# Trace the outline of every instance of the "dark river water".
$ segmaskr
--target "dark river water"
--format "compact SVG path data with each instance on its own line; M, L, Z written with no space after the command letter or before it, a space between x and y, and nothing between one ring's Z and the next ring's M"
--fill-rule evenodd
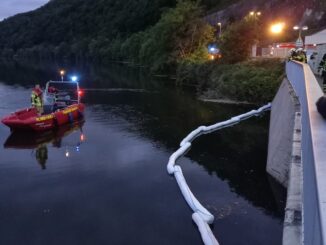
M186 203L173 176L167 174L166 166L170 155L177 149L181 140L198 125L208 125L251 110L254 106L223 105L198 101L193 92L175 87L171 81L147 77L142 72L122 66L101 68L80 68L80 84L86 90L82 101L86 104L85 123L64 127L56 131L39 134L11 134L9 128L0 124L0 244L9 245L123 244L202 244L199 232L191 217L192 212ZM189 186L197 198L216 217L212 229L221 245L258 244L281 245L284 208L285 191L271 179L265 171L267 151L269 113L263 116L250 119L238 125L196 139L191 150L179 161ZM55 73L36 66L26 67L16 64L0 65L0 118L17 109L29 106L31 88L36 82L44 86L48 79L58 79Z

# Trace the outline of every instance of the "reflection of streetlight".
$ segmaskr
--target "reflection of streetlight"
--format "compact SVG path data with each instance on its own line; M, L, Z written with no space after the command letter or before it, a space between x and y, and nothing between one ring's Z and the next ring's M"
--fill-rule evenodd
M83 142L85 139L85 135L83 134L80 135L80 140Z
M297 46L299 47L303 46L303 41L301 36L301 32L309 29L308 28L307 26L297 26L297 25L292 28L295 30L299 30L299 35L297 41Z
M217 24L219 27L219 38L221 36L222 30L222 24L223 23L219 22Z

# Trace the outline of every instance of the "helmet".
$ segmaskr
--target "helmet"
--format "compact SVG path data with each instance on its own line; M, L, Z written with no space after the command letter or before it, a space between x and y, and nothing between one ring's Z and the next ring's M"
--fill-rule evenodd
M289 54L292 55L295 53L295 48L291 48L289 51Z
M304 53L303 48L298 48L296 51L298 55L300 55Z

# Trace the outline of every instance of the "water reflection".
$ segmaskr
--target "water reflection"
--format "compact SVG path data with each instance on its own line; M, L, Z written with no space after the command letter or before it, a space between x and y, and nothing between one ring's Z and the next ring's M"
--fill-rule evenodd
M0 149L0 195L8 202L0 203L0 210L8 210L0 220L3 229L0 244L44 244L53 242L60 244L201 244L200 236L191 222L190 213L174 180L166 174L166 165L169 157L178 147L181 140L191 131L200 125L209 125L251 110L250 106L221 105L199 102L194 94L170 85L166 86L168 82L151 78L138 71L119 66L109 67L85 67L81 71L82 88L94 88L85 91L86 114L87 124L83 127L87 132L87 144L83 145L86 136L77 128L79 138L50 135L21 137L12 145L9 138L5 145L21 149L33 149L34 155L28 160L29 150L20 151ZM268 115L261 118L253 118L236 126L196 139L192 145L192 150L180 161L189 185L199 199L216 217L213 230L222 244L266 244L270 245L281 244L283 209L279 202L285 199L267 176L265 169L267 151ZM22 69L17 64L10 70L0 66L0 79L10 86L0 84L0 95L3 99L0 109L0 114L5 115L29 102L20 98L28 98L29 91L20 87L26 74L26 81L46 81L58 73L47 70L48 66L34 68ZM51 207L51 217L38 217L38 210L47 210ZM0 127L0 140L7 136L7 128ZM46 172L39 171L39 165L48 167ZM11 236L18 224L20 233ZM8 77L2 78L3 72ZM39 234L32 233L42 230ZM157 217L154 222L151 217Z
M78 74L80 81L80 86L86 88L95 88L99 89L104 88L122 88L135 89L154 90L161 89L166 84L166 80L161 80L165 82L157 82L157 80L149 79L149 75L147 71L144 71L140 68L127 67L123 65L114 65L112 69L105 66L96 66L89 64L79 64L78 66L69 64L37 63L39 64L31 63L26 63L18 61L6 61L0 59L0 68L1 80L6 83L14 84L18 84L25 87L29 87L33 84L39 83L44 86L45 82L49 80L61 80L61 77L59 73L60 68L65 67L67 72L66 77L68 77L72 74Z
M43 170L47 169L46 168L46 162L48 158L48 152L47 145L45 144L41 144L43 145L38 146L35 152L35 156L37 161L40 165Z
M46 169L46 165L48 158L48 144L52 144L52 147L59 148L65 147L65 156L68 157L71 155L71 152L80 152L81 146L85 140L85 136L83 130L84 121L80 121L70 125L64 125L55 130L51 130L43 132L32 132L16 131L12 132L5 142L3 147L6 149L33 149L32 154L34 155L37 162L41 167L44 171ZM76 131L79 131L79 136L75 144L68 144L62 145L62 140L66 137Z
M280 185L268 177L265 169L266 165L268 130L269 112L261 116L255 117L231 127L225 128L208 135L204 135L193 141L191 150L185 156L203 167L207 173L227 182L233 192L241 196L257 207L263 207L263 211L275 217L283 218L285 201L285 189ZM145 94L149 98L144 101L144 95L130 93L123 97L119 94L110 94L109 99L105 93L88 93L87 99L90 103L99 104L91 107L93 117L100 122L109 122L117 118L123 118L127 123L124 129L141 137L148 138L159 148L168 149L169 152L174 152L179 146L180 141L194 129L201 125L208 125L228 119L232 116L254 109L247 106L240 106L236 108L231 105L204 104L176 91L172 92L167 92L163 94ZM198 198L205 201L203 197L198 193ZM276 192L278 198L272 198ZM173 109L173 104L179 105ZM151 101L150 105L147 101Z

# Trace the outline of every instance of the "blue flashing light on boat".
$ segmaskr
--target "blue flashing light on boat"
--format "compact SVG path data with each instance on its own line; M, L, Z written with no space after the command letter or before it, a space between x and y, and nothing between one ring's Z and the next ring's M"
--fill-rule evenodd
M71 79L73 82L77 82L78 81L78 77L76 76L72 76Z

